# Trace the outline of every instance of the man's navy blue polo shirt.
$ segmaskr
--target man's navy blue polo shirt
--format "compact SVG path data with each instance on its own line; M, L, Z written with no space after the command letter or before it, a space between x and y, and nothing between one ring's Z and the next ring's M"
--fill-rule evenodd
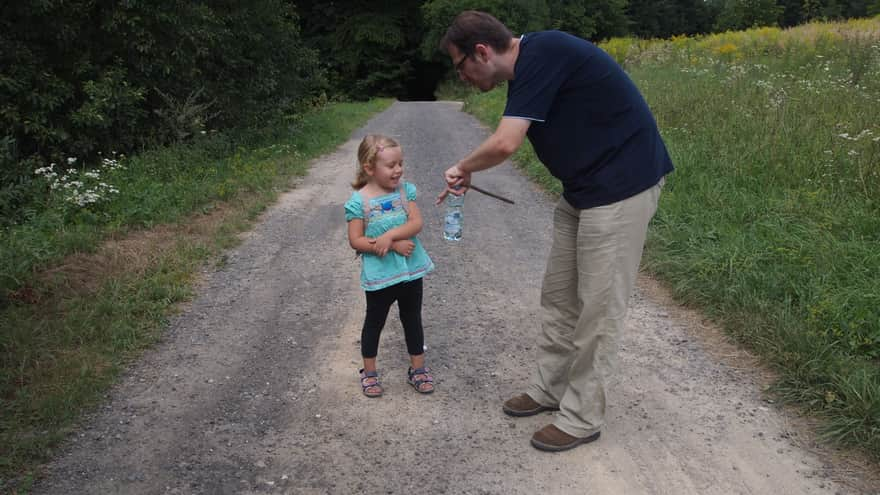
M525 34L521 40L513 78L508 84L508 95L504 116L532 120L527 135L539 159L563 185L563 196L573 207L581 209L610 204L633 196L651 187L674 168L649 107L635 85L618 64L605 52L590 42L559 31L545 31Z

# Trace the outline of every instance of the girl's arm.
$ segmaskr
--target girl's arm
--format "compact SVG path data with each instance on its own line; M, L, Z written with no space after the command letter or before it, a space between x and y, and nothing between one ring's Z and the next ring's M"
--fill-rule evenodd
M364 235L364 224L363 219L355 218L348 222L348 236L351 247L358 253L375 253L375 240L369 238Z
M375 246L376 254L383 256L392 248L395 241L410 239L420 232L423 224L422 218L419 210L414 202L410 202L407 213L408 218L406 223L398 227L389 230L375 239Z
M423 219L419 209L414 201L409 201L407 207L407 212L408 218L406 223L400 226L387 231L381 236L390 236L392 242L394 241L410 239L418 234L422 230L423 224Z

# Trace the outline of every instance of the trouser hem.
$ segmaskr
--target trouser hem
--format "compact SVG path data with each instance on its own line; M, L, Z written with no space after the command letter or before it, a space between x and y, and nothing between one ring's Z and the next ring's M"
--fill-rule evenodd
M564 421L564 418L558 417L556 421L553 424L560 430L576 438L585 438L597 432L602 428L599 427L580 427L572 425L566 421Z
M554 401L553 399L535 384L531 384L525 393L541 406L554 408L559 407L559 403Z

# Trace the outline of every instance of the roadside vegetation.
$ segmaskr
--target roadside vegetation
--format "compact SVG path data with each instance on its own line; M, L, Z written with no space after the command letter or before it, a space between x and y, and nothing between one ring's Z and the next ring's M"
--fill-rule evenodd
M335 148L372 115L388 107L392 100L384 99L360 103L338 103L254 130L235 134L209 133L189 143L159 148L130 158L113 154L100 165L84 169L75 158L36 174L52 188L46 205L21 224L7 228L0 240L0 268L9 287L8 300L0 309L0 446L0 488L5 478L28 477L35 464L48 458L84 409L98 402L118 372L140 351L157 340L177 303L187 300L199 269L212 259L222 264L221 250L238 243L237 233L247 229L252 220L299 176L307 172L308 161Z
M652 223L644 261L645 268L669 284L678 300L700 309L780 373L773 391L779 398L822 418L821 432L832 441L861 448L880 460L880 167L880 18L839 23L816 23L790 29L764 28L699 37L677 37L667 40L612 39L600 45L624 65L651 105L676 165L661 198L660 210ZM505 97L505 88L485 94L470 94L465 107L491 126L498 121ZM549 190L558 193L559 185L526 148L514 160Z
M455 13L475 5L471 0L424 0L405 2L252 0L246 3L178 2L157 10L150 2L46 1L9 3L0 20L0 489L20 493L82 413L99 402L120 369L158 338L176 303L187 299L198 270L236 242L236 236L304 170L310 159L332 149L392 100L429 98L439 82L443 92L473 94L449 84L450 62L435 46ZM880 452L878 369L880 354L878 215L878 20L815 25L783 31L769 28L715 35L699 34L765 24L790 26L816 19L838 19L880 14L879 1L605 0L486 1L481 5L517 32L556 27L592 40L627 35L664 38L678 32L692 35L652 41L615 37L603 45L630 71L655 110L677 165L652 230L646 266L669 282L682 300L701 307L783 371L777 393L828 418L828 436ZM499 115L504 92L469 96L468 108L490 122ZM526 147L516 157L536 180L552 191L559 189Z

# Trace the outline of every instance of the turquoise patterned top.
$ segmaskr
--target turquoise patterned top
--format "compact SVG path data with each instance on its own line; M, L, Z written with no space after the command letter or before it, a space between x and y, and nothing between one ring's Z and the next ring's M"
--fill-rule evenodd
M415 280L422 277L434 269L434 265L418 238L412 237L415 246L410 256L406 257L390 250L383 258L368 252L362 254L361 287L367 291L374 291L400 283ZM399 190L369 199L369 217L365 234L368 238L375 238L392 229L405 224L407 215L400 197ZM364 218L363 198L356 190L344 205L346 221ZM416 200L416 186L406 181L404 184L408 203Z

